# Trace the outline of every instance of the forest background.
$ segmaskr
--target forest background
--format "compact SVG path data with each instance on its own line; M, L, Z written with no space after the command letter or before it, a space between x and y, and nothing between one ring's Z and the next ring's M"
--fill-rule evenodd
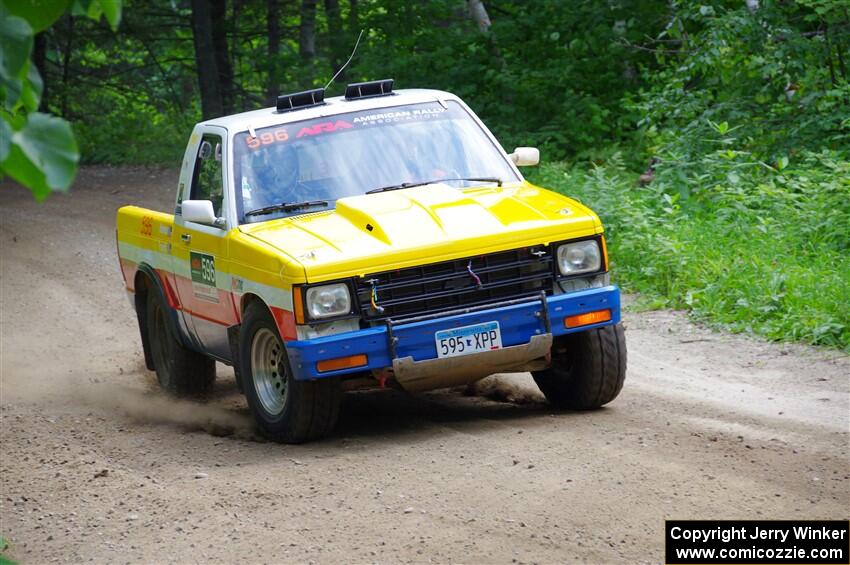
M30 188L37 199L69 187L79 164L177 166L193 124L199 120L271 105L278 94L324 86L346 60L361 31L363 36L354 59L329 89L328 96L341 94L347 82L393 77L397 88L427 87L451 91L462 97L485 121L508 151L521 144L540 147L544 165L525 172L530 180L578 199L596 209L606 226L616 282L639 296L634 308L683 307L705 322L774 339L800 341L850 350L850 1L846 0L430 0L0 0L0 172Z

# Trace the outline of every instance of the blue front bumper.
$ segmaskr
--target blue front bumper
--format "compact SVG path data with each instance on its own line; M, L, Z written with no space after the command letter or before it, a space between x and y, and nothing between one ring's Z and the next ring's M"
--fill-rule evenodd
M503 348L528 343L532 336L546 333L546 315L553 337L620 322L620 293L618 287L612 286L546 297L547 308L543 308L542 300L533 298L519 303L407 323L398 323L390 328L383 326L312 339L286 342L286 347L294 377L299 381L336 376L368 370L392 367L394 358L413 356L414 362L437 358L435 331L494 321L499 322ZM605 322L568 329L563 321L566 317L609 308L612 318ZM360 354L366 355L368 364L352 368L323 372L317 370L317 362ZM389 344L394 337L394 348Z

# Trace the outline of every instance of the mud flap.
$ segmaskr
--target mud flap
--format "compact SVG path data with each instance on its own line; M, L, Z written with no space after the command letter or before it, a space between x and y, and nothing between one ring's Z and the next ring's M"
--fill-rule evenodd
M232 365L234 369L235 378L237 386L240 392L244 393L240 369L239 346L241 325L234 325L227 328L227 333L229 345L231 351Z
M434 359L417 362L411 357L398 358L393 361L393 369L396 381L407 391L418 392L469 384L495 373L540 370L548 367L553 338L551 333L533 336L528 344L506 347L498 350L453 357Z

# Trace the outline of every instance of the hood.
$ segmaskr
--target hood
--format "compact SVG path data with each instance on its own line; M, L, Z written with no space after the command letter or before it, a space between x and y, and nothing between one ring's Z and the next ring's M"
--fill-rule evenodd
M439 261L592 235L603 231L598 218L591 210L571 199L527 183L512 186L457 189L441 183L388 192L339 199L334 210L239 226L241 231L272 246L302 263L308 283L363 275Z

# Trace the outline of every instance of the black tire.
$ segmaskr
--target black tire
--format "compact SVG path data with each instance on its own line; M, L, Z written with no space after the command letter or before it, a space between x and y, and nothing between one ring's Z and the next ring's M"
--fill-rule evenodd
M622 323L572 334L569 334L556 339L552 349L552 365L548 369L531 373L533 378L549 402L556 407L577 410L588 410L598 408L614 400L621 391L625 379L627 355L624 331Z
M204 396L212 390L215 379L215 361L200 353L187 349L180 343L168 318L169 314L168 307L157 288L149 288L146 305L147 325L152 360L159 384L166 392L179 396Z
M275 323L266 306L260 302L252 302L246 310L240 334L239 356L243 390L260 431L267 438L276 442L294 444L319 439L328 435L333 429L338 418L342 392L340 379L327 378L310 381L295 380L290 369L288 359ZM257 350L255 355L262 360L264 347L272 347L271 355L276 361L270 361L266 369L272 371L271 367L278 369L279 373L272 372L273 377L264 376L262 366L255 372L254 364L255 342ZM282 391L278 398L269 396L272 390ZM270 331L276 341L270 342ZM269 408L274 403L277 409Z

